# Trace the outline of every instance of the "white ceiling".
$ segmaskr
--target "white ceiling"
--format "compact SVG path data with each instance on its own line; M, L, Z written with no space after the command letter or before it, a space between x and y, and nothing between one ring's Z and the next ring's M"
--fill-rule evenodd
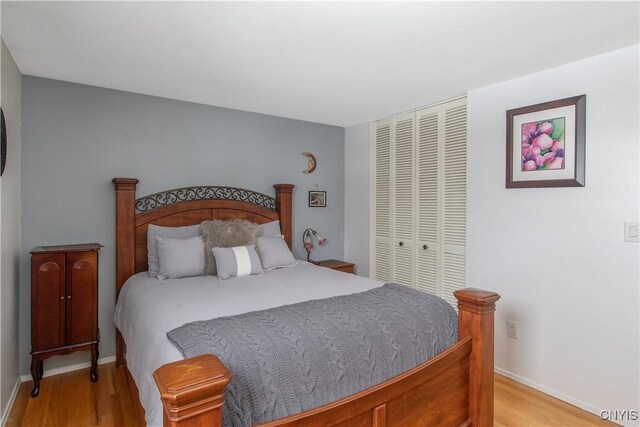
M2 2L2 35L23 74L32 75L188 101L341 126L348 126L460 95L472 89L546 69L639 42L639 3L587 2L435 2L413 3L385 2L325 3L243 2Z

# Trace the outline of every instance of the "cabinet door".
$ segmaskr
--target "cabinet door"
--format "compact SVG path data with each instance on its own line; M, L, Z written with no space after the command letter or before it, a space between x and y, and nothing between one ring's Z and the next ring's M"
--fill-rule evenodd
M65 342L64 318L65 314L65 257L63 253L55 254L32 254L32 279L31 283L32 297L31 317L32 327L32 351L38 351L63 346Z
M66 259L67 276L66 291L66 322L67 334L66 345L72 345L95 340L97 328L97 281L98 275L97 254L96 250L88 252L68 252Z

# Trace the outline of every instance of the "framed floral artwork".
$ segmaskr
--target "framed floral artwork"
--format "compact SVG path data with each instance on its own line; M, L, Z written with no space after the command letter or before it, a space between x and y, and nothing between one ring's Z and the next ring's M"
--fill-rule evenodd
M585 174L585 122L586 94L574 97L513 109L507 111L507 131L506 188L561 187L583 187Z

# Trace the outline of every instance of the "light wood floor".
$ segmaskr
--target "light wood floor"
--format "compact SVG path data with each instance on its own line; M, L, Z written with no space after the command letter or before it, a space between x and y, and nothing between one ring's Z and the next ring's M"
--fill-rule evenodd
M36 398L30 398L31 382L22 384L7 423L7 427L22 426L53 426L57 427L72 426L137 426L126 377L123 370L115 368L114 363L99 366L99 382L90 383L88 369L45 378L41 383L40 395ZM498 375L495 384L495 426L610 426L615 425L604 421L591 414L506 378Z

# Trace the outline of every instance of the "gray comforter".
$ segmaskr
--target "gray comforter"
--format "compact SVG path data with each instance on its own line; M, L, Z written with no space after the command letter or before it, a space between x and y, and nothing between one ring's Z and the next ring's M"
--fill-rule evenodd
M170 331L166 334L186 358L208 353L217 355L234 375L224 393L223 422L224 426L247 426L276 419L311 409L363 390L408 370L433 357L457 341L457 314L449 304L438 297L395 284L389 284L365 292L310 301L232 316L190 323Z

